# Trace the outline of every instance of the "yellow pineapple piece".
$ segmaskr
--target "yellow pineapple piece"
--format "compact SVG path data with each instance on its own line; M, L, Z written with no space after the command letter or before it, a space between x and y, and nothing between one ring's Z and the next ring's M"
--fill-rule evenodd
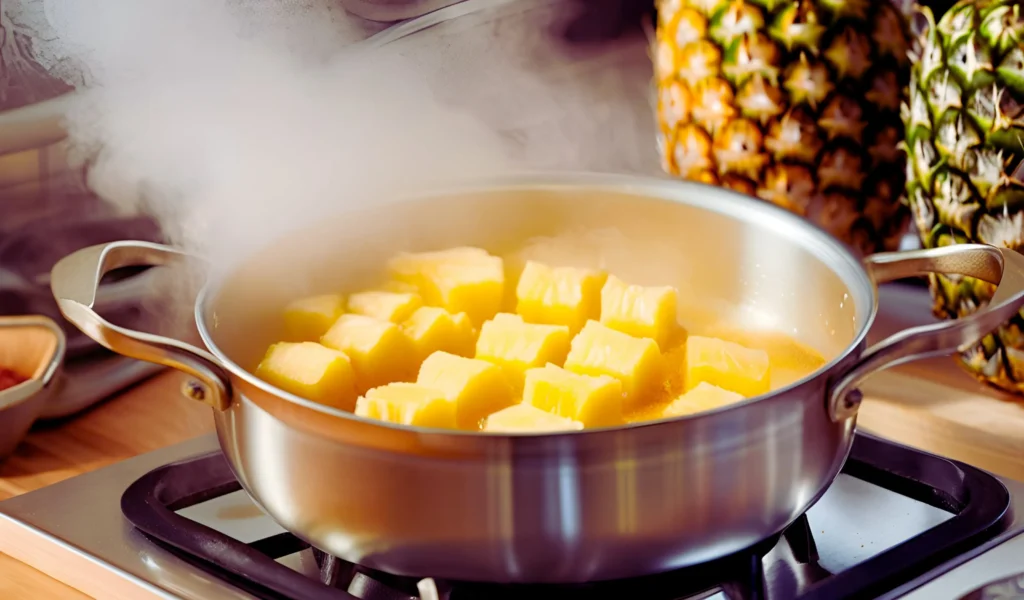
M664 409L663 417L675 417L693 414L711 410L744 400L744 396L735 392L718 387L702 381L694 388L678 397Z
M406 425L433 428L456 428L456 405L445 397L441 391L413 383L397 382L371 389L356 402L355 415Z
M770 365L768 353L762 350L747 348L736 343L717 338L698 336L690 336L686 343L685 370L684 380L686 390L695 389L702 381L737 393L749 398L766 393L770 388Z
M322 337L321 342L324 346L342 351L350 358L356 377L356 390L362 393L371 388L398 381L410 381L415 375L417 363L414 346L398 326L389 322L362 315L347 314L341 316Z
M475 324L481 324L499 311L504 296L504 273L503 260L478 248L460 247L441 251L401 254L389 261L389 269L395 280L416 286L426 304L444 308L451 313L465 312Z
M606 375L594 376L576 374L550 364L543 367L526 370L523 402L565 418L580 422L586 427L616 426L624 422L622 409L623 397L621 381Z
M519 403L493 413L487 417L483 427L484 432L501 433L538 433L580 430L584 427L583 423L559 416L525 403Z
M418 296L419 291L417 286L412 284L400 281L389 281L379 287L382 291L406 294L417 294Z
M601 290L608 276L601 271L568 267L551 267L535 261L528 261L519 278L516 290L517 304L516 312L528 322L568 326L572 334L579 332L588 320L596 320L601 316Z
M330 327L344 311L344 301L341 295L327 294L298 299L288 304L284 310L284 320L286 335L290 341L300 342L305 341L317 341Z
M569 350L571 340L569 330L567 326L531 324L524 321L520 316L507 313L499 313L494 319L485 323L482 327L476 345L476 357L500 365L516 390L522 390L526 370L550 363L561 365L564 361Z
M435 307L420 307L401 326L406 335L412 342L415 347L418 360L422 360L438 350L461 356L471 357L474 351L476 333L466 313L451 314L443 309Z
M458 428L478 430L483 420L490 414L515 403L513 390L502 370L498 366L483 360L461 357L445 352L434 352L421 365L416 383L428 387L440 390L448 400L456 403L456 421Z
M399 293L383 291L368 291L350 295L348 299L348 312L368 316L381 320L399 323L406 320L423 304L422 300L418 295L411 293Z
M637 338L609 328L595 321L589 321L572 341L570 351L565 362L565 369L581 375L607 375L621 381L625 400L623 410L630 411L643 406L643 396L657 390L660 386L664 370L663 358L656 342L648 338Z
M628 284L614 276L609 276L602 289L600 322L608 327L636 337L648 337L654 339L659 345L659 349L666 349L679 329L677 318L678 292L671 286L648 287Z
M270 346L264 358L257 367L255 374L265 381L285 391L310 400L345 410L352 411L356 398L353 369L348 357L343 353L314 342L280 342Z

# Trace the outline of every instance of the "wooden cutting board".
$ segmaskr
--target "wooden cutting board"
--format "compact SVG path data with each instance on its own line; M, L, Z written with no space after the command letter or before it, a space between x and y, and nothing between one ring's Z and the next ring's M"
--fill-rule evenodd
M979 383L960 368L951 357L911 363L875 374L861 386L866 398L857 420L860 428L905 444L972 464L1012 479L1024 481L1024 400ZM872 341L911 326L935 322L930 316L930 299L924 289L905 286L888 286L882 291L880 303L881 311L872 332Z

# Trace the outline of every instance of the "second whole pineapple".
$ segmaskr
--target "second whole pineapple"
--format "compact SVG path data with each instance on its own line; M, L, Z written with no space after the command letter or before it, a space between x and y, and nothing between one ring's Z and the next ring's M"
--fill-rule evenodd
M1005 0L962 0L949 9L936 24L932 11L923 6L917 13L913 51L914 62L909 97L903 114L907 135L907 195L924 247L976 242L1019 250L1024 249L1024 87L1024 10L1019 3ZM963 365L978 378L1006 390L1024 394L1024 318L1020 314L961 357ZM995 286L969 277L932 274L930 280L936 316L956 319L972 313L990 300Z
M909 76L907 17L909 10L888 0L659 0L657 41L654 53L663 166L669 173L688 179L722 185L776 204L806 217L863 253L896 249L905 230L907 213L900 201L904 186L903 126L898 113Z

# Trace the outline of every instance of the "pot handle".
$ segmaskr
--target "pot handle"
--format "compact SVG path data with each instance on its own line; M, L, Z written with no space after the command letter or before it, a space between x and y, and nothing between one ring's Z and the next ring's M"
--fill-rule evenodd
M123 328L107 321L93 310L99 283L105 274L115 269L133 266L166 266L186 262L196 258L179 250L159 244L139 241L120 241L83 248L61 259L51 270L51 290L63 315L84 333L103 346L121 355L174 368L189 374L203 384L204 390L193 386L188 389L188 396L207 403L219 410L227 409L232 397L232 386L228 373L209 352L182 342L164 337Z
M904 278L932 273L967 275L999 286L988 305L963 318L909 329L893 335L866 350L859 360L835 381L828 398L829 417L836 423L855 415L863 398L861 392L855 388L868 376L877 371L914 360L950 354L955 351L966 351L1024 308L1024 256L1013 250L978 244L962 244L923 250L881 253L868 256L863 263L877 284Z

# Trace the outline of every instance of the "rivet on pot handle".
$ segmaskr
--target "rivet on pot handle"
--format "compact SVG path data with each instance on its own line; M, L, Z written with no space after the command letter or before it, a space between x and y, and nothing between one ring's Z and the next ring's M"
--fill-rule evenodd
M77 251L59 261L51 270L51 290L63 315L88 336L103 346L122 355L167 366L183 371L201 382L205 388L190 395L220 410L227 409L233 392L228 374L211 354L194 346L172 339L127 329L113 324L102 318L93 308L99 283L106 273L115 269L133 266L166 266L196 260L192 256L167 246L141 241L122 241L88 247Z
M915 327L898 333L867 349L858 362L836 381L828 397L830 418L834 421L846 420L856 413L862 398L856 387L865 378L874 372L910 361L965 351L1019 312L1024 305L1024 256L1012 250L977 244L965 244L916 251L881 253L867 257L864 263L877 284L902 278L933 273L966 275L997 285L996 291L988 305L967 317L926 326Z

